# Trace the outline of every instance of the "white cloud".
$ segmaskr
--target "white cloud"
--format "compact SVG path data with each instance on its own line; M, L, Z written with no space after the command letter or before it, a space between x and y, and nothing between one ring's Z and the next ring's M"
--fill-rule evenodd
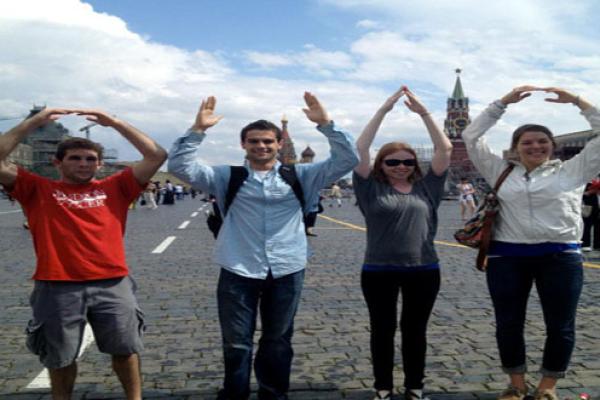
M357 27L367 29L376 29L381 27L381 24L377 21L372 20L368 19L364 19L357 22L356 25Z
M246 51L247 60L261 68L270 69L278 67L293 67L302 68L312 73L316 73L321 76L328 77L334 76L341 70L348 70L354 68L354 61L350 55L341 51L324 51L311 44L304 45L304 50L299 52L291 52L280 54L252 51Z
M285 66L293 65L294 61L290 57L285 55L253 51L247 51L246 54L248 61L258 65L263 68L269 68Z
M212 94L218 97L217 112L225 117L209 134L210 151L203 155L210 163L235 163L242 159L238 136L241 127L255 119L265 118L277 121L286 113L298 153L309 143L320 159L328 153L327 143L302 113L304 90L316 92L338 125L358 134L380 104L401 84L409 84L432 110L437 121L442 123L445 113L445 102L454 84L454 69L461 66L463 87L471 100L471 116L475 116L485 105L517 85L529 82L541 85L564 86L597 103L600 90L600 39L584 27L598 15L587 1L574 1L567 7L559 2L550 3L534 0L483 4L476 0L444 2L425 0L419 2L371 0L321 0L358 15L356 29L348 28L347 36L353 38L349 46L332 49L318 43L276 52L265 52L249 49L242 54L213 53L201 49L194 52L154 42L129 30L126 22L116 17L95 12L92 7L74 0L38 1L0 1L0 84L3 94L0 104L0 116L14 116L26 113L33 103L61 106L99 107L117 114L150 134L166 147L190 125L202 98ZM507 145L509 132L522 122L546 123L557 133L586 129L587 125L573 107L545 103L537 96L511 108L491 133L490 143L498 148ZM384 122L374 148L389 140L404 140L419 144L428 144L429 140L421 121L399 104ZM91 135L110 147L118 147L123 159L138 157L134 149L111 130L94 128ZM64 122L75 130L86 123L71 117ZM234 63L241 56L246 61L242 67ZM0 130L6 129L10 123L0 123ZM248 64L256 67L247 73Z

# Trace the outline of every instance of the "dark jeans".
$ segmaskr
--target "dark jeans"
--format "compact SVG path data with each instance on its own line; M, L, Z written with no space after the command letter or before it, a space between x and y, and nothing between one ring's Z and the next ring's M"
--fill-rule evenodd
M594 214L588 218L583 218L583 227L584 229L582 239L582 247L591 247L596 250L600 250L600 215L596 215L598 214L597 212L595 216ZM593 232L593 241L592 238L592 230Z
M259 388L258 398L262 400L278 400L287 399L293 353L291 342L293 331L293 322L299 303L304 277L304 270L276 279L270 273L266 280L245 278L221 268L218 285L217 294L219 317L222 332L225 370L224 386L218 399L237 400L248 399L250 392L250 377L252 366L253 337L256 326L256 319L259 307L260 312L262 331L254 364L255 373Z
M316 212L309 212L309 213L305 215L304 219L305 227L307 228L311 228L315 226L318 213Z
M402 350L403 366L405 377L404 386L408 389L422 389L425 366L426 344L426 328L440 285L440 272L438 268L431 270L399 271L363 271L361 277L361 284L364 296L369 310L371 334L370 344L375 381L374 386L376 390L393 390L394 346L394 338L397 326L397 305L399 292L402 291L402 309L400 321L400 326L402 338Z
M546 329L546 338L541 369L542 375L555 378L562 378L567 369L575 342L575 320L577 306L583 283L582 258L580 254L566 252L541 256L517 257L493 257L488 260L487 277L488 286L495 310L496 322L496 336L503 370L508 374L526 373L526 360L524 334L527 301L534 281L540 298Z

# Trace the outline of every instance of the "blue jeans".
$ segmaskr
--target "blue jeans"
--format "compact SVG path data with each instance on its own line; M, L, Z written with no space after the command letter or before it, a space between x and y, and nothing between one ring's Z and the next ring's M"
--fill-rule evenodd
M518 374L527 372L524 335L524 327L527 303L532 286L535 281L542 308L546 329L546 339L540 372L545 376L556 378L563 378L571 357L575 342L575 323L576 311L583 284L582 258L580 254L564 252L540 256L500 257L492 257L488 260L487 277L488 286L495 310L496 322L496 335L503 371L510 374Z
M253 336L256 326L256 319L259 307L260 312L262 331L254 364L255 373L259 387L258 398L262 400L280 400L287 399L293 353L291 342L294 318L298 307L304 278L304 270L275 279L270 275L264 280L243 277L221 268L218 285L217 294L219 317L222 332L225 370L224 386L217 399L238 400L248 399L250 392L250 377L252 366Z

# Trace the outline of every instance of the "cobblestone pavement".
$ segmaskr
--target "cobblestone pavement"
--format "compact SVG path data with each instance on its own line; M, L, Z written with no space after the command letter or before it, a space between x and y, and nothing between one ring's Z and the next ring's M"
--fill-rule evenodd
M142 363L145 397L172 399L213 399L222 379L220 336L216 310L215 291L218 268L210 261L214 240L206 228L203 215L190 216L205 203L188 199L174 206L161 206L155 211L138 208L130 213L127 234L128 261L139 287L138 298L146 316L147 326ZM367 310L359 287L359 274L365 244L362 219L356 207L347 202L341 207L325 207L324 217L317 220L316 238L311 238L314 254L308 267L302 302L296 319L295 348L290 399L372 399ZM446 202L441 206L438 250L443 270L442 288L430 323L426 388L433 400L452 399L493 399L507 382L500 370L494 336L493 312L482 274L473 270L474 251L455 246L450 235L459 224L457 202ZM30 315L28 303L34 260L30 235L21 225L23 216L4 200L0 200L0 292L3 305L0 315L0 399L49 399L48 389L26 389L27 385L43 370L38 361L24 347L24 327ZM600 294L600 270L589 264L579 310L577 342L570 373L560 383L560 395L569 396L585 391L600 397L600 322L598 318ZM110 369L109 358L91 345L81 357L75 399L122 399L121 387ZM540 363L544 330L538 299L534 295L529 303L527 336L530 371L536 371ZM161 255L151 253L168 236L176 236L175 240ZM401 361L398 350L395 380L399 390L402 382ZM600 266L599 254L591 253L589 261ZM184 229L178 229L185 220L191 221ZM352 224L342 225L329 218Z

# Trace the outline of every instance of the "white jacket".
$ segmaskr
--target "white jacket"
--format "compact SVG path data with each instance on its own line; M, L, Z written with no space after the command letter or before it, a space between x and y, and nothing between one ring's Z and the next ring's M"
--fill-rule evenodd
M578 155L567 161L550 160L528 173L522 164L515 162L516 166L499 189L500 212L494 227L493 238L500 241L531 244L548 242L563 243L579 243L583 231L581 213L582 196L586 183L596 177L600 171L600 135L588 143ZM470 159L491 187L508 164L506 160L493 153L487 145L483 134L494 125L507 108L500 101L496 101L486 108L462 133ZM593 106L581 112L590 123L594 133L600 133L600 112Z

